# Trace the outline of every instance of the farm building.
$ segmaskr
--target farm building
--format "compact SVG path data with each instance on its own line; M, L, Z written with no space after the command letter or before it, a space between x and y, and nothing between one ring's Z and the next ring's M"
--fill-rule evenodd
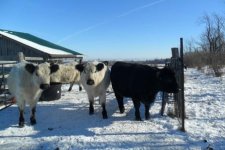
M27 33L5 30L0 29L0 60L3 61L16 61L18 56L17 56L19 52L22 52L26 58L31 59L44 60L42 61L57 60L67 58L82 59L82 54L64 47L58 45L48 41Z
M30 61L37 62L37 63L45 61L52 62L62 62L63 60L67 60L82 61L83 56L82 54L67 48L58 45L30 34L28 33L19 32L0 29L0 105L2 101L2 97L4 97L3 101L4 99L5 101L7 91L7 87L6 82L8 74L11 69L11 68L18 60L18 54L22 52L25 60Z

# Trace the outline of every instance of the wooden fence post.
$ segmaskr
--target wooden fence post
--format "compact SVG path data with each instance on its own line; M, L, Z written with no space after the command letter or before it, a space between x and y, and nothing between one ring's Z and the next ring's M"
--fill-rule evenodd
M172 54L172 58L178 58L179 57L179 53L178 48L171 48Z
M21 62L25 60L25 58L23 52L18 52L18 62Z

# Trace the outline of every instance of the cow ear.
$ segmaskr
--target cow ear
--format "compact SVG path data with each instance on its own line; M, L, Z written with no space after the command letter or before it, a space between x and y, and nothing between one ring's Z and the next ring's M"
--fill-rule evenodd
M102 63L100 63L97 65L96 66L97 71L101 71L104 67L104 64Z
M103 61L103 62L107 67L109 63L108 61Z
M82 72L84 69L84 65L82 64L78 64L74 67L79 71Z
M51 64L50 67L50 72L51 74L57 71L58 69L59 71L59 65L57 64Z
M36 68L36 66L32 64L27 64L26 63L25 68L29 73L33 74Z
M50 66L54 65L55 63L54 62L50 62Z

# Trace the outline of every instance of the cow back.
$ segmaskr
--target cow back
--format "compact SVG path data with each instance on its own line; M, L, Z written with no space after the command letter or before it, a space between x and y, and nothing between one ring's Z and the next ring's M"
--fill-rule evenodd
M114 91L121 94L122 95L128 97L138 98L142 98L147 99L147 97L154 95L158 90L158 84L157 73L158 69L154 67L151 67L146 65L138 64L134 64L122 62L117 62L112 66L111 71L111 80Z

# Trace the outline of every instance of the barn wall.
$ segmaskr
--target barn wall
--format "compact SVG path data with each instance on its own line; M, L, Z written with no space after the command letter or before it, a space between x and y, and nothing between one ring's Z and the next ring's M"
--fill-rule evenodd
M18 42L6 37L2 36L0 36L0 56L2 59L15 60L17 58L18 52L23 52L24 56L29 57L41 57L45 58L49 56L48 55L31 47L30 47Z

